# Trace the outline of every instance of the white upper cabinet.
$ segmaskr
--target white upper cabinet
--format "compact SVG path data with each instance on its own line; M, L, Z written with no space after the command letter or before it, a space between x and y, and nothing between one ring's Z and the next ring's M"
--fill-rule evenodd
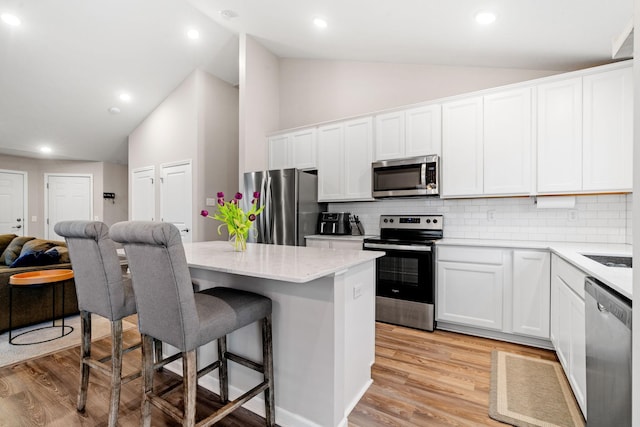
M344 123L344 151L345 173L345 200L372 200L371 179L372 148L373 142L373 125L371 116L361 119L351 120Z
M377 115L375 119L376 126L375 149L375 160L382 160L395 159L405 157L405 115L404 111Z
M378 115L375 119L376 125L375 148L375 160L384 160L429 155L441 155L441 105L429 105L401 111Z
M364 117L278 134L269 138L269 168L274 169L283 168L318 169L320 201L371 200L371 162L430 155L440 155L441 197L446 198L623 192L632 192L633 122L633 74L630 61L572 73L565 76L556 75L551 77L453 98L444 102Z
M538 135L537 158L537 192L542 193L573 192L582 189L582 77L570 79L539 85L537 89L537 131Z
M372 117L361 118L318 127L318 201L341 201L372 200L371 191L371 170L373 139L372 140L373 126Z
M479 195L514 195L531 194L532 134L532 105L530 88L522 88L443 104L443 148L442 165L443 197L459 197Z
M632 190L633 117L633 77L632 68L626 68L585 76L583 80L583 190L591 191Z
M442 149L441 173L442 181L442 196L465 196L482 195L483 191L483 100L480 96L442 104L442 136L443 140Z
M580 77L538 85L538 153L537 192L542 194L632 191L633 113L633 93L632 68L628 67L590 74Z
M532 115L531 88L523 88L484 96L484 154L483 158L484 182L484 195L518 195L531 193L532 135Z
M269 169L280 169L287 168L289 164L289 144L290 136L286 134L271 137L268 139L269 151Z
M405 153L406 157L410 157L428 155L441 155L442 138L441 133L442 126L441 119L441 107L439 104L413 108L406 111L405 118L406 139L405 142Z
M314 169L317 167L316 156L316 127L270 137L269 140L269 169L295 168L302 169Z
M343 151L344 147L344 126L340 123L335 124L318 127L318 197L319 201L328 200L341 200L344 196L344 155Z

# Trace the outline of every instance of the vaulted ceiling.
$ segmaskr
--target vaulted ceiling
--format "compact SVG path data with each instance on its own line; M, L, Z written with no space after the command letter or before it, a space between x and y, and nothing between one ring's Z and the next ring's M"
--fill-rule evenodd
M632 0L484 0L400 0L393 2L377 0L324 0L318 3L307 0L85 0L44 1L0 0L0 14L11 13L19 17L22 24L13 28L0 20L0 153L32 157L45 157L39 150L42 145L51 146L53 158L105 161L127 163L127 136L194 68L201 67L231 84L238 82L238 33L248 33L279 57L541 69L567 71L611 61L612 43L631 23L633 4ZM474 20L475 13L486 10L494 12L497 20L489 26L479 26ZM320 29L311 24L314 18L325 18L327 27ZM188 28L200 31L197 41L185 37ZM129 103L118 98L122 91L131 94ZM114 115L112 106L121 111Z

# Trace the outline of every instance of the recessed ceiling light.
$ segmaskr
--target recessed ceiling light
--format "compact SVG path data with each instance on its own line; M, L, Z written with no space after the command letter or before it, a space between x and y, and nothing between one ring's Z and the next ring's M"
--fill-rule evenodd
M475 19L477 23L483 25L487 25L493 23L496 19L496 15L494 14L495 13L483 11L485 12L480 12L475 15Z
M113 106L115 107L110 107L108 110L108 112L115 115L115 114L119 114L121 112L120 108Z
M187 37L190 39L194 40L199 39L199 34L198 30L194 29L189 29L187 32Z
M46 146L42 146L41 148L40 146L40 152L46 154L48 154L52 152L52 149L50 147Z
M3 13L5 14L0 15L0 17L2 21L9 25L14 26L19 26L21 23L20 19L16 16L8 13Z
M318 28L319 28L323 29L326 28L328 24L326 20L321 18L316 18L313 20L313 24Z
M119 95L119 99L124 102L130 102L131 100L131 96L127 93L122 93Z

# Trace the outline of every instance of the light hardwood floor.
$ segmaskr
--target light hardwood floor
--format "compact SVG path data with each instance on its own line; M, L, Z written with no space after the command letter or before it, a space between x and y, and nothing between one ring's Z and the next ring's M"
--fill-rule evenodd
M480 338L440 331L432 333L387 324L377 323L376 328L376 360L372 373L374 382L349 417L349 427L402 426L455 426L504 425L488 418L489 385L491 352L495 348L547 359L556 359L553 352ZM82 415L75 410L78 381L79 351L75 348L8 367L0 368L0 426L106 426L108 417L109 381L104 375L92 374L86 411ZM139 426L140 379L123 386L119 422L122 427ZM251 412L242 409L221 421L218 426L248 427L264 425L263 420ZM215 395L202 390L199 394L198 415L218 407ZM137 351L125 355L125 370L129 372L139 367L140 355ZM152 417L154 426L177 426L174 422L155 409ZM160 384L176 380L178 376L166 371L157 374L156 384ZM106 355L109 350L109 339L94 343L95 350ZM135 331L126 331L124 340L130 344L140 338Z
M506 426L489 418L488 414L491 354L492 350L502 350L557 361L555 354L551 351L443 331L427 332L381 323L376 323L376 357L372 372L374 382L349 417L349 427L406 426Z

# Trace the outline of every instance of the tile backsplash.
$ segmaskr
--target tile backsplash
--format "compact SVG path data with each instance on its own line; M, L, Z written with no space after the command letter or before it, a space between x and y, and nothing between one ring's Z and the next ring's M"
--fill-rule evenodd
M437 198L415 199L409 198L347 203L330 203L329 210L333 212L343 211L358 215L365 228L366 234L379 234L379 215L384 214L444 214L444 238L555 241L613 243L632 243L632 194L614 194L612 195L593 195L575 196L576 202L574 208L537 208L535 197L460 199L441 199Z

